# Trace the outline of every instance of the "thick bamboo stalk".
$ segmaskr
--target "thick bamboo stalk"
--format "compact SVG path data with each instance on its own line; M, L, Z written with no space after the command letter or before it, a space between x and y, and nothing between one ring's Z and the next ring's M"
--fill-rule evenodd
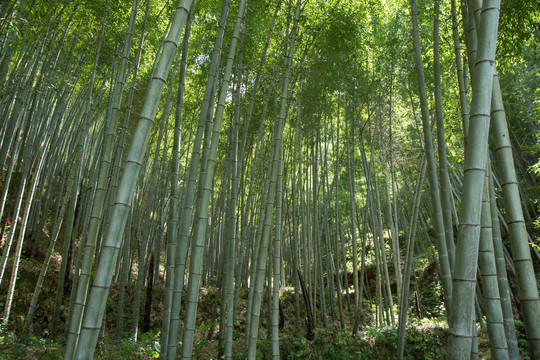
M500 4L498 0L486 0L484 5L486 9L482 16L482 22L478 33L479 45L473 80L473 90L469 131L469 140L465 148L465 160L462 202L454 276L455 295L451 304L449 320L449 328L450 336L448 346L450 357L469 357L473 335L471 331L472 309L474 304L478 255L478 248L480 236L480 221L483 187L486 166L487 144L490 115L493 74Z
M480 275L483 287L483 296L486 314L488 334L490 342L491 354L494 359L509 359L508 347L506 340L505 333L499 288L497 280L497 271L494 252L492 222L489 193L489 180L487 177L484 182L484 192L482 202L481 228L479 250L479 263ZM486 177L491 175L486 171Z
M68 336L66 348L65 359L71 359L74 355L78 344L83 316L87 300L91 272L94 261L95 250L104 209L106 202L106 187L108 182L112 159L112 153L117 124L121 105L122 92L124 87L127 68L128 59L138 3L138 0L134 0L128 29L120 63L120 68L117 74L115 87L110 104L112 111L104 146L103 153L103 158L101 162L98 181L91 214L87 240L85 244L84 253L80 275L70 322L68 329Z
M155 117L160 97L173 60L177 45L192 5L192 0L183 0L178 2L173 18L172 25L169 32L153 78L150 82L138 125L124 167L110 225L105 238L96 274L88 302L79 342L74 358L79 359L89 359L93 357L105 308L106 300L113 273L112 269L115 264L132 200L139 172L145 152L150 130Z
M495 153L500 176L507 221L511 242L512 254L518 279L518 290L523 312L528 346L531 358L540 358L540 300L531 257L527 232L523 215L518 184L506 120L498 76L494 73L493 82L493 89L491 114L493 123L493 131L495 143Z

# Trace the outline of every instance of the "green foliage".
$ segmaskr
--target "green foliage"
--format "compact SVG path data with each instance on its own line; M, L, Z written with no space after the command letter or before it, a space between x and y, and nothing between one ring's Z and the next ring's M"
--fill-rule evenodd
M507 0L501 2L501 10L498 41L498 56L504 61L508 59L511 60L518 58L523 47L528 41L537 42L540 38L540 2L533 0Z
M210 341L206 339L201 339L203 340L198 341L194 346L193 354L195 358L199 358L202 354L205 349L210 346Z
M309 342L302 338L298 338L290 335L282 338L280 350L282 358L289 359L332 359L337 360L360 359L383 359L394 358L396 354L398 336L396 327L369 327L368 329L360 332L357 336L353 336L349 331L319 328L315 330L315 338L313 342ZM420 320L414 319L407 326L405 359L443 359L447 336L446 331L446 323L442 320L434 318Z
M95 357L99 359L115 359L119 360L140 359L159 358L160 349L160 332L158 329L157 332L140 333L136 342L130 339L123 339L119 341L106 337L103 338L102 342L97 345Z
M439 277L439 273L435 262L426 262L426 264L416 277L416 286L418 294L418 299L420 303L420 309L423 315L426 316L436 318L443 317L445 313L444 311L443 292L442 286ZM410 293L410 305L415 303L414 293Z
M142 342L148 343L153 345L153 348L151 350L147 350L147 354L155 358L159 358L160 353L161 349L161 344L160 337L161 331L159 330L154 334L150 332L146 333L142 333L140 337Z
M12 333L8 333L5 327L1 324L0 329L0 358L8 360L15 359L58 359L63 357L63 349L51 339L46 339L33 336L30 338L19 341L16 338Z
M440 318L425 318L423 319L414 319L408 324L406 340L409 354L416 359L428 359L443 358L443 352L445 348L445 341L447 336L446 329L446 322Z
M196 342L194 346L193 354L195 358L200 358L204 354L206 354L208 349L211 345L211 341L205 338L203 338ZM200 324L198 327L198 329L203 336L206 336L207 333L215 328L216 324L216 320L212 321L209 320ZM218 347L220 345L216 346L217 353L222 353Z
M215 319L214 321L208 321L204 322L200 325L199 326L199 330L203 333L205 333L214 328L216 324L216 323Z
M272 353L271 340L270 338L263 338L265 339L260 339L257 344L257 351L256 358L257 360L261 359L265 359L267 358L266 354L270 354Z
M528 360L530 359L526 337L525 330L525 326L523 322L519 320L514 320L514 324L516 331L516 335L518 343L519 350L523 360Z
M311 355L311 351L306 339L304 338L298 338L290 335L280 339L280 352L284 355L286 359L309 359Z

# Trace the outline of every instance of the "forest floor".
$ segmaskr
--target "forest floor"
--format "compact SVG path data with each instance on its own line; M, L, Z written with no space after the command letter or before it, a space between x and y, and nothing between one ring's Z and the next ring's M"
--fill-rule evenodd
M328 317L326 329L321 325L314 330L314 340L307 340L307 329L303 317L298 330L295 325L295 308L294 291L287 289L281 295L284 322L280 332L280 351L282 359L386 359L395 357L397 340L397 326L376 327L364 322L356 336L351 336L352 323L346 320L346 330L341 330L339 321L333 321ZM95 359L147 359L158 356L161 314L157 296L163 290L158 287L155 294L157 304L152 307L151 331L139 334L137 342L125 339L120 341L115 340L114 302L109 304L107 318L108 329L98 345L95 355ZM35 326L42 335L35 334L23 341L19 341L16 336L22 326L22 322L15 327L11 326L0 330L0 359L59 359L63 357L64 346L50 338L47 331L41 329L39 325ZM219 310L216 304L219 300L219 290L215 287L201 288L193 355L193 359L219 359L219 335L218 322ZM405 358L414 359L444 359L447 335L445 319L430 318L418 319L413 317L408 329ZM271 335L268 330L268 315L264 310L261 319L258 348L258 359L271 359ZM246 294L242 294L239 302L236 325L233 335L234 344L233 349L243 349L246 306ZM241 359L245 358L245 354L239 351L234 358ZM371 310L363 310L368 314L364 319L372 318ZM36 319L38 325L44 321L43 316ZM352 314L345 310L347 316L352 319Z
M294 289L283 288L280 297L283 319L280 330L280 353L282 359L383 359L394 358L397 350L397 324L392 326L377 326L374 304L368 299L364 299L359 331L354 337L351 332L354 315L350 305L353 298L352 292L343 295L344 331L337 317L332 317L327 303L328 314L326 327L322 325L319 309L315 316L316 326L313 339L308 341L304 304L300 294L300 322L296 325ZM53 259L44 284L29 338L22 340L18 338L23 326L44 255L43 250L39 248L33 259L23 255L12 313L8 326L0 326L0 359L62 359L64 350L63 333L56 339L52 339L49 333L54 311L59 263L59 258ZM433 264L427 264L425 268L417 274L416 279L420 294L412 290L405 348L405 359L443 359L446 353L447 329L437 272ZM123 340L116 340L117 287L113 286L107 303L106 332L99 342L95 354L95 359L147 359L159 356L159 345L163 308L163 281L158 281L153 290L149 331L139 333L137 341L127 340L134 293L134 282L128 286L124 322L126 326ZM219 287L208 285L201 287L193 354L194 359L219 359L219 306L220 296ZM245 358L244 347L247 291L241 288L233 337L236 360ZM259 335L257 359L271 359L271 337L268 324L268 306L263 305ZM480 327L479 334L480 358L490 358L486 332ZM69 281L64 287L65 301L60 324L61 329L65 328L70 287ZM368 293L374 293L374 271L366 271ZM0 308L4 307L7 285L5 281L0 288ZM144 312L144 289L141 304L141 324ZM31 248L24 252L30 254ZM4 279L10 279L7 273Z

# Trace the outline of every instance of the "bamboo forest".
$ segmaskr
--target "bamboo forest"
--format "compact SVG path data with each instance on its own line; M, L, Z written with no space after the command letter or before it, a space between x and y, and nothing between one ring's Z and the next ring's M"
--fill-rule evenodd
M0 0L0 359L540 359L540 1L531 0Z

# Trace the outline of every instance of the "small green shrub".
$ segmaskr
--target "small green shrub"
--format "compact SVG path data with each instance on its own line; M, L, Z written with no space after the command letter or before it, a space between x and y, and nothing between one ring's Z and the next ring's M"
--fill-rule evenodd
M311 353L309 346L305 338L300 338L294 337L290 335L280 339L280 352L283 358L288 359L307 359L310 357Z
M525 327L523 322L519 320L514 320L514 324L516 331L516 335L518 343L519 350L523 360L529 360L530 358L528 351L528 347L526 337L525 331Z

